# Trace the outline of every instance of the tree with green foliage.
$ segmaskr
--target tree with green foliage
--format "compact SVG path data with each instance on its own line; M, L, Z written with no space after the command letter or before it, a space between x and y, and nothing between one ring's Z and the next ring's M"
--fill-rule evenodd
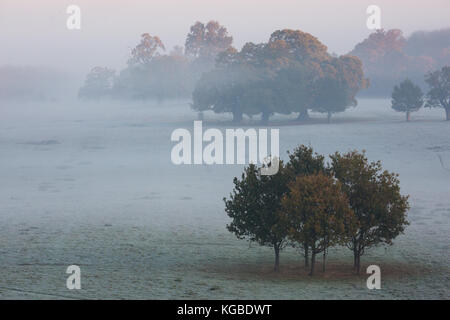
M278 213L281 206L281 198L287 191L287 176L282 162L280 160L280 165L278 173L274 175L261 175L259 169L254 164L250 164L245 170L240 179L234 178L234 189L229 199L224 198L225 206L225 210L232 221L226 228L240 239L247 239L264 246L269 246L274 249L275 257L274 270L279 271L279 260L280 252L286 244L286 227L281 224L280 217Z
M312 147L303 145L300 145L293 150L293 152L288 151L289 161L286 165L286 172L289 177L289 181L295 181L296 177L302 176L315 175L320 173L325 175L329 174L329 170L325 167L324 156L318 154L314 152ZM307 239L304 239L302 243L294 242L294 246L299 247L303 251L304 261L305 267L309 267L309 245Z
M404 232L405 227L409 224L406 219L407 211L409 209L408 196L401 195L398 175L383 170L380 162L369 162L364 153L354 151L344 154L336 153L330 156L331 160L331 169L336 179L340 181L343 190L348 198L350 206L356 216L358 227L346 245L354 253L354 267L357 273L360 274L360 259L367 249L381 244L392 245L394 239L400 234Z
M392 107L395 111L402 112L406 112L406 121L411 121L411 113L419 110L423 106L424 102L422 90L410 80L406 79L398 85L395 86L393 90L391 104L392 102Z
M450 122L450 66L444 66L441 70L437 70L426 75L425 80L430 88L427 94L426 99L426 107L439 107L444 109L446 113L446 120Z
M323 272L325 272L326 256L328 248L337 244L345 244L357 228L355 218L353 212L349 208L348 201L341 189L340 183L336 181L330 176L320 173L311 175L299 176L294 181L289 184L289 193L284 196L282 200L282 208L280 211L280 216L282 220L282 224L288 226L288 237L293 241L302 244L307 244L311 253L311 264L310 275L314 275L316 254L323 253Z

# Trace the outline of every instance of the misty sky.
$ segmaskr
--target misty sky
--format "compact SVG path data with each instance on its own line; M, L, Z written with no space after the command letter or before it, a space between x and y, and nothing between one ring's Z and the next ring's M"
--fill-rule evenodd
M159 36L169 50L174 45L183 45L190 26L196 21L207 21L213 19L226 26L234 38L234 46L240 48L246 41L265 42L274 30L286 28L299 29L311 33L328 46L330 52L341 54L349 51L371 32L366 26L367 15L366 8L372 4L380 5L382 12L382 28L401 28L407 35L416 30L430 30L450 27L450 0L404 1L382 0L314 0L309 1L291 0L105 0L0 0L0 65L21 65L48 66L83 74L87 73L91 67L98 65L119 69L123 67L129 55L130 48L137 44L140 35L145 32ZM69 4L78 4L82 11L82 29L78 31L69 31L66 27L67 14L66 9Z

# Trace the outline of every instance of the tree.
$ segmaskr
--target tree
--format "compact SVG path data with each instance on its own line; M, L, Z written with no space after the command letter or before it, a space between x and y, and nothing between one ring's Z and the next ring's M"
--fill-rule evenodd
M360 273L360 259L367 249L381 244L392 245L393 240L400 234L404 232L405 227L409 224L406 219L407 210L409 209L408 196L401 196L399 182L397 174L382 171L381 162L369 162L364 153L353 151L343 155L337 152L331 156L331 169L334 175L342 185L342 189L346 194L349 200L350 206L356 216L358 227L347 244L348 248L353 251L355 272Z
M439 107L443 108L446 112L446 120L450 122L450 66L444 66L441 70L437 70L433 72L428 73L425 78L426 83L428 84L430 88L427 94L426 99L426 107Z
M365 95L390 96L393 86L406 78L410 79L421 87L425 86L423 75L433 70L450 64L450 28L432 31L419 31L415 32L407 38L404 37L401 30L378 30L373 33L366 39L357 45L349 54L359 57L364 62L364 72L370 80L371 84L369 90L365 91Z
M387 30L379 29L372 33L352 50L348 55L356 56L362 60L364 68L364 73L370 80L370 87L368 92L373 95L383 95L388 96L392 87L407 75L409 58L404 52L404 48L406 44L406 40L401 30L397 29Z
M364 77L361 60L353 56L342 56L338 58L334 57L322 64L322 76L317 79L314 84L315 90L315 98L313 104L313 110L327 114L328 121L330 124L332 114L345 111L348 106L357 106L356 94L362 89L367 87L368 81Z
M195 59L200 59L210 63L214 63L214 60L219 53L231 47L233 37L229 35L227 29L216 21L209 21L206 25L200 22L196 22L190 29L185 42L185 49L186 55Z
M165 51L165 47L160 38L156 36L152 36L147 33L141 34L141 41L136 47L132 49L131 53L131 57L127 63L131 66L140 65L145 65L149 63L154 57L159 55L161 51Z
M331 119L333 113L344 112L349 103L346 93L346 86L337 79L330 77L324 77L326 78L321 78L316 81L315 86L318 93L315 98L313 106L313 110L318 112L327 114L327 122L330 123Z
M293 112L298 112L298 120L305 121L309 120L308 110L312 107L314 99L314 82L311 80L316 77L316 73L308 67L303 66L299 65L279 70L275 78L271 83L276 93L277 99L278 99L277 112L282 111L287 114ZM283 106L283 110L280 110L279 106Z
M218 69L203 74L197 83L192 95L193 100L192 107L195 110L200 112L210 110L216 113L221 113L230 112L233 116L233 122L238 123L241 121L246 110L244 95L247 91L248 86L253 82L254 75L243 68L232 66Z
M247 42L240 51L230 47L217 55L215 69L202 75L194 90L192 107L197 111L212 110L216 112L232 112L235 121L241 121L243 113L251 116L260 113L263 123L267 123L271 115L275 113L288 114L295 112L299 114L299 119L308 119L308 108L314 108L318 111L331 113L344 110L349 105L356 105L355 95L360 89L365 87L366 81L363 76L361 61L357 57L343 56L335 59L327 53L327 47L310 34L297 30L285 30L274 31L267 43L256 44ZM330 81L336 85L330 89ZM331 79L328 83L325 79Z
M78 97L86 99L98 99L110 95L113 85L115 77L115 71L104 67L94 67L87 76L83 87L79 89Z
M151 98L160 102L166 99L171 99L186 98L191 96L196 80L192 72L190 60L183 53L183 48L179 46L175 46L169 54L162 53L165 49L164 45L159 37L150 35L146 33L143 34L140 42L131 52L131 56L128 62L128 67L121 71L114 84L113 91L114 97L118 98L147 100Z
M293 241L303 244L307 244L311 252L311 264L310 275L314 274L316 255L323 252L323 272L325 272L326 254L329 247L339 243L343 244L349 239L356 228L356 221L352 211L349 208L348 201L345 195L342 191L339 182L335 181L332 177L320 173L318 174L303 176L298 176L295 181L289 184L289 193L282 198L282 207L280 214L283 223L288 226L288 237Z
M298 120L309 120L308 109L312 108L316 92L314 86L314 82L322 76L321 64L331 58L327 51L327 47L311 34L298 30L284 29L273 32L270 37L268 42L265 46L265 52L264 58L267 64L276 74L272 82L272 86L276 89L279 103L277 107L283 106L283 113L298 112Z
M289 181L295 181L296 178L302 176L316 175L320 173L325 175L329 173L329 171L326 167L324 161L324 157L318 154L313 151L312 147L308 147L304 145L301 145L294 149L292 153L288 152L289 157L289 161L286 165L286 172L289 177ZM300 248L304 251L303 252L305 267L309 267L309 246L308 239L304 239L300 244Z
M271 102L274 102L273 91L267 84L266 69L255 66L256 62L253 56L250 60L245 48L240 52L233 48L228 48L217 56L215 69L204 73L197 83L193 93L193 101L192 108L200 112L208 110L211 110L217 113L231 112L233 116L233 122L240 122L245 114L251 115L260 113L262 108L268 115L273 110ZM264 102L261 93L265 98ZM243 47L246 48L248 44Z
M327 47L323 44L315 37L308 33L298 30L284 29L282 30L278 30L272 33L268 42L268 46L275 58L287 58L305 63L319 63L328 59L329 55L327 52Z
M279 258L280 252L286 244L286 228L282 225L278 212L281 206L281 199L287 190L287 177L284 172L284 167L281 161L278 173L274 175L260 175L259 170L254 164L250 164L245 170L240 179L234 178L234 189L229 199L224 198L225 206L225 210L232 221L227 225L227 229L241 239L245 238L264 246L269 246L274 249L275 257L274 270L279 271Z
M230 47L217 55L215 69L202 75L193 93L193 108L199 111L210 110L217 112L232 112L235 121L240 121L243 114L252 115L261 114L262 122L266 124L271 115L275 113L289 114L293 112L306 112L311 100L311 92L309 84L313 78L312 67L306 67L306 61L312 65L323 58L323 50L327 49L315 38L301 31L283 30L273 33L268 43L256 44L250 42L245 44L240 52Z
M436 67L441 67L446 65L450 65L450 28L446 28L442 29L429 31L417 31L411 34L411 35L407 40L405 51L409 56L426 57L430 59Z
M406 112L406 121L410 121L410 113L417 111L422 107L424 103L422 90L410 80L406 79L397 86L394 87L391 100L393 109L399 112Z

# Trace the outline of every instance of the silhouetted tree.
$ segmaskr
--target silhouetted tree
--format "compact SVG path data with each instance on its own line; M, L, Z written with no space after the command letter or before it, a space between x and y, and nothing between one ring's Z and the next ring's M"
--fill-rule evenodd
M449 121L450 119L450 66L446 66L439 70L430 73L426 75L425 79L430 88L427 94L426 98L426 107L439 107L443 108L446 112L446 120Z

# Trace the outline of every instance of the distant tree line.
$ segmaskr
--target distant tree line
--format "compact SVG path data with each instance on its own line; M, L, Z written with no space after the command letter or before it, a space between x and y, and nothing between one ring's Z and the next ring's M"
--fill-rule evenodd
M410 37L405 37L401 30L396 29L388 30L378 30L371 35L356 46L349 54L359 57L363 63L364 73L370 80L370 87L362 92L360 96L371 96L388 97L394 85L407 78L418 84L423 90L426 85L423 75L434 70L450 65L450 28L428 32L420 31L413 33Z
M35 101L53 101L67 98L68 96L73 97L73 87L77 85L77 81L71 74L59 71L55 69L46 67L16 66L0 66L0 100Z
M83 99L100 99L105 97L118 99L141 100L156 100L161 101L167 99L190 98L194 89L195 84L203 72L208 71L213 68L217 54L231 46L233 38L229 35L227 29L214 20L205 24L198 22L192 26L186 38L185 47L177 46L168 54L164 53L166 49L164 44L158 36L153 36L147 33L142 34L140 42L132 49L126 68L116 75L114 70L108 68L98 67L93 68L86 78L84 86L79 90L79 97Z
M232 46L233 40L227 29L216 21L205 23L198 22L191 26L183 48L177 45L168 55L164 44L160 38L146 33L142 34L140 41L131 51L126 68L119 72L103 67L94 67L86 77L85 84L79 91L79 98L99 100L106 97L116 99L139 100L192 99L192 108L202 116L205 111L232 114L234 122L240 122L245 115L249 117L260 116L263 123L267 123L273 114L298 114L298 120L309 120L309 111L325 113L330 121L333 114L344 111L349 107L357 105L356 95L363 89L369 95L388 95L392 91L392 109L405 113L408 121L412 113L424 106L445 108L447 121L450 116L448 66L450 62L450 29L430 32L417 32L408 38L403 37L401 30L378 30L356 46L348 55L338 56L329 54L325 45L312 35L298 30L285 29L273 32L267 42L258 44L247 42L240 51ZM426 83L430 88L425 97L422 92ZM433 71L438 67L443 69ZM404 79L408 80L399 84Z
M279 172L273 176L260 175L260 168L253 164L247 166L240 178L234 178L234 189L229 198L224 198L226 212L231 219L227 229L241 239L246 239L274 249L275 256L274 271L279 270L280 260L280 252L287 246L293 246L303 254L305 267L310 269L309 274L314 274L318 255L322 255L322 271L325 272L326 261L329 249L334 246L344 246L352 251L354 259L353 263L356 273L360 274L361 258L369 248L381 245L391 245L396 237L402 233L407 225L406 215L409 208L408 197L401 195L399 182L397 174L383 170L380 162L369 162L364 153L354 151L343 154L337 152L330 156L331 163L325 164L324 156L315 153L312 148L301 145L289 154L289 161L285 164L281 162Z
M284 114L299 113L299 119L308 119L308 110L326 113L329 120L333 113L344 111L348 107L357 105L355 97L358 91L366 87L367 82L364 78L361 61L353 56L333 57L327 51L327 47L316 38L309 34L298 30L286 30L275 31L270 37L267 43L256 44L247 42L240 51L231 47L218 54L215 68L203 74L195 87L193 94L193 109L201 112L210 110L216 113L231 113L235 122L241 121L244 114L250 116L261 114L262 122L267 122L270 116L276 113Z
M81 99L100 99L106 97L122 99L157 100L192 97L192 108L200 112L211 110L217 113L231 113L235 122L242 120L244 114L250 116L260 114L263 122L267 122L270 116L276 113L285 114L298 113L301 120L308 119L308 110L326 113L329 120L333 113L344 111L348 107L357 105L355 97L358 91L366 87L367 82L363 75L362 64L358 58L351 56L336 57L329 54L326 46L310 34L295 30L280 30L273 33L267 43L256 44L247 42L240 51L232 47L233 38L228 33L227 29L214 20L205 24L198 22L192 26L186 38L185 48L177 47L169 54L164 54L166 48L160 38L146 33L141 36L141 41L133 48L126 68L117 75L110 68L96 67L87 75L84 86L78 91Z

